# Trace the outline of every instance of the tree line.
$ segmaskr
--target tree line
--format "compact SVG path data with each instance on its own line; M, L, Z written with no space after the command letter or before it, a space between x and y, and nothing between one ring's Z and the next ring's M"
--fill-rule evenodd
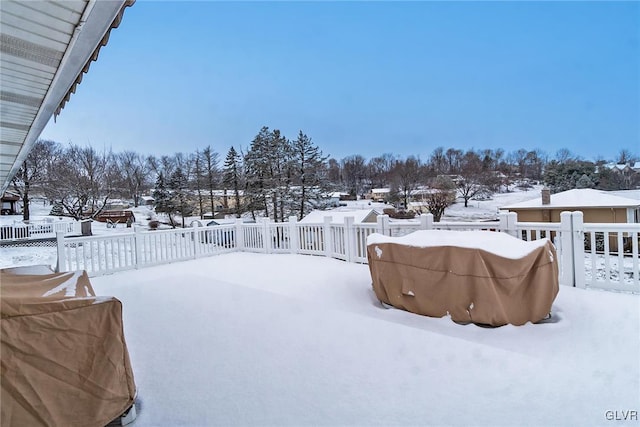
M133 151L116 152L46 140L38 140L13 179L13 189L22 199L24 220L30 219L29 202L32 193L42 194L61 209L63 214L78 219L97 216L111 198L130 200L139 207L143 195L153 195L157 212L167 213L172 224L174 216L203 215L219 211L239 217L245 214L268 217L279 223L294 215L300 219L311 210L326 206L329 193L336 191L347 193L353 197L366 195L372 188L391 188L386 201L407 206L415 190L429 188L421 197L437 221L446 208L459 197L467 205L469 200L501 191L510 191L514 185L533 181L547 184L554 193L574 188L595 188L608 190L633 188L640 184L639 174L624 174L602 167L604 160L593 162L584 160L565 149L559 150L553 158L540 150L519 149L508 153L501 149L462 150L453 148L436 147L425 161L416 156L402 157L387 153L369 159L357 154L340 159L330 158L302 131L291 141L277 129L265 127L260 129L245 151L231 145L223 159L211 145L190 153L176 153L170 156L143 155ZM638 158L624 148L615 161L620 164L633 162Z

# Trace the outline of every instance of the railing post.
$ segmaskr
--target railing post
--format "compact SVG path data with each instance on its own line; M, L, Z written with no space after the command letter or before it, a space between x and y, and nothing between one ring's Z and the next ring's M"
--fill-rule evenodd
M134 234L135 256L135 267L136 269L140 268L143 262L142 251L143 245L143 241L142 228L137 226L134 229Z
M323 241L325 256L330 258L332 254L333 245L331 233L331 226L332 218L333 217L329 216L324 217L323 230L323 235L324 243Z
M347 262L353 262L353 259L355 250L355 232L354 225L355 217L345 217L345 228L344 232L345 246L345 254Z
M567 286L575 286L573 246L572 221L572 213L564 211L560 215L560 231L558 236L560 253L558 261L562 267L560 280L560 284Z
M376 233L383 234L384 234L384 228L383 215L378 215L376 219Z
M580 211L571 212L572 224L573 251L574 283L577 288L586 288L585 275L585 270L584 263L585 259L584 250L584 230L583 213ZM609 254L605 254L605 256L609 256Z
M194 259L195 259L199 258L201 254L200 241L200 237L201 233L198 231L200 230L199 226L197 226L192 228L192 238L194 246L194 250L193 255Z
M389 220L389 216L384 214L383 215L379 215L377 218L377 223L376 232L385 235L390 235Z
M517 213L513 212L509 212L508 214L507 212L507 225L506 232L511 235L520 239L522 239L522 235L518 235L517 222L518 224L517 217Z
M57 254L57 262L55 270L57 272L61 272L66 271L66 255L64 245L64 232L56 232Z
M433 228L433 214L429 213L427 214L422 214L419 216L420 224L420 229L425 230L432 230Z
M297 226L296 228L297 220L297 216L289 216L289 236L290 252L293 254L297 254L299 249L298 241Z
M508 211L499 211L498 218L499 216L499 231L503 232L507 232L508 228Z
M236 249L241 252L243 252L245 248L244 236L243 221L241 218L237 218L235 222L235 239Z
M263 222L262 230L263 236L264 253L270 254L272 251L272 246L270 228L270 219L266 218L265 218Z

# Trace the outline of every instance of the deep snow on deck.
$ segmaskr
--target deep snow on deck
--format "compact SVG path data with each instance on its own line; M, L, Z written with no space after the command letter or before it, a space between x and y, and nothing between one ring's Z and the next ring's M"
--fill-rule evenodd
M448 318L429 318L394 309L383 309L374 296L368 266L314 256L237 253L91 278L97 294L117 296L124 304L125 331L139 393L137 426L182 425L198 426L221 425L466 425L604 425L611 411L638 411L640 399L640 296L563 287L554 303L552 323L494 328L455 324Z

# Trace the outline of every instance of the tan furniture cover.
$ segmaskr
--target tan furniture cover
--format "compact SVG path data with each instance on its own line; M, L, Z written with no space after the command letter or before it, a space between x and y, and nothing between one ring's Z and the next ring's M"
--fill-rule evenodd
M134 403L135 385L123 331L121 302L112 297L96 297L86 272L55 273L43 266L0 270L1 342L1 409L0 426L104 426L124 413Z
M375 294L381 302L415 313L435 317L442 317L449 314L454 321L464 323L470 322L498 326L507 324L522 325L528 321L537 322L547 317L550 313L552 304L559 290L557 255L554 247L548 239L526 242L501 232L479 231L417 231L400 239L374 234L368 238L367 253Z

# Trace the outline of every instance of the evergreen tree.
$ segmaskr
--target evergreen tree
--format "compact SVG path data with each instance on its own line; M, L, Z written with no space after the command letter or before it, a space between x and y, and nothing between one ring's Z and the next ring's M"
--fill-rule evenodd
M201 164L204 183L204 187L209 193L210 206L212 215L215 215L215 200L214 193L217 183L219 174L218 163L218 159L219 155L209 146L202 151L202 159Z
M297 207L298 220L303 218L309 211L316 207L320 207L326 203L328 188L329 188L326 171L326 163L327 157L324 157L319 147L312 143L312 139L299 130L298 138L292 142L292 162L296 180L299 185L299 190L295 196Z
M594 188L594 184L592 180L585 174L584 174L577 180L576 184L576 188L579 189Z
M576 188L578 180L585 174L593 184L595 176L595 164L591 162L576 160L569 160L564 162L554 161L547 163L544 174L544 182L550 189L552 193L565 191Z
M155 188L153 192L153 196L155 200L155 211L158 213L164 213L168 214L171 225L175 227L172 215L175 209L173 201L170 193L168 189L165 181L164 174L160 172L156 181Z
M185 216L189 215L194 211L188 202L188 196L187 192L188 188L188 179L181 167L177 167L170 177L168 187L172 192L171 197L173 204L174 212L180 214L182 219L182 227L185 228Z
M282 220L290 209L287 205L290 198L290 186L292 177L291 162L291 146L288 140L277 129L270 132L268 127L263 127L253 141L244 159L246 183L246 194L249 199L250 209L254 215L255 210L264 209L265 216L271 217L277 222Z
M240 200L240 191L242 183L241 170L242 166L241 162L241 158L233 146L232 146L228 152L225 161L223 169L223 182L225 191L228 189L232 190L235 203L234 212L237 218L239 218L242 212L242 208Z
M64 214L64 209L61 203L59 202L55 202L52 207L51 211L50 211L49 215L54 216L63 216Z

